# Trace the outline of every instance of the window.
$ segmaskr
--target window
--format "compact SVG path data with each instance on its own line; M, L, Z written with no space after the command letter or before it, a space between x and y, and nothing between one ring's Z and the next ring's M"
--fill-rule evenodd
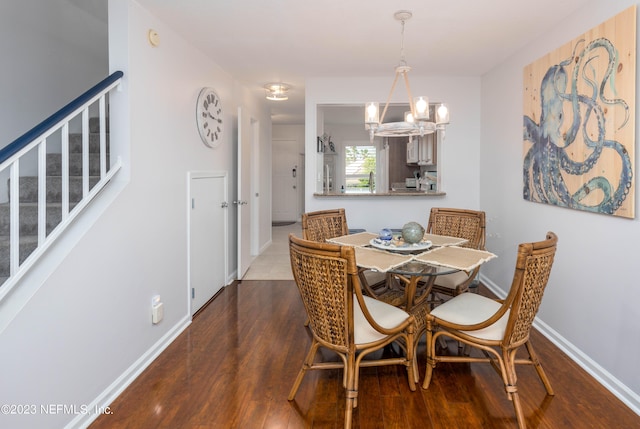
M376 147L371 145L354 145L350 146L345 146L345 193L355 193L370 192L373 187L373 179L376 173Z

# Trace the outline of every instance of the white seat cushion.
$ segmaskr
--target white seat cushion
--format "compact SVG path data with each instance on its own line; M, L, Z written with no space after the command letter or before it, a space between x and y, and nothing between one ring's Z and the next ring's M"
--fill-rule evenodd
M466 272L462 271L458 271L453 273L444 275L439 275L436 279L434 284L443 287L450 289L454 289L460 284L467 280L469 276Z
M466 325L472 325L483 321L489 318L499 310L501 304L489 298L476 294L467 293L456 296L431 311L432 315L440 319L454 323ZM509 315L509 310L499 320L492 325L486 328L474 331L463 331L467 334L477 338L488 340L499 340L503 338Z
M381 326L385 328L392 328L396 327L405 321L410 315L403 310L383 302L364 295L364 301L367 308L375 321ZM363 344L376 341L387 336L375 330L368 322L365 317L355 296L354 297L354 340L356 344Z

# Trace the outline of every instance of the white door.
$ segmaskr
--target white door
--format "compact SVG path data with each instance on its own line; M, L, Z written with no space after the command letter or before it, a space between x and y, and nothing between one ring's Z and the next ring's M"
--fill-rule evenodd
M257 232L252 231L251 212L253 208L251 192L251 174L259 176L258 164L252 166L252 147L254 142L253 129L248 112L239 107L238 112L237 180L238 184L238 192L236 200L234 201L237 206L237 278L242 279L249 267L252 261L251 251L252 235Z
M228 214L226 195L227 183L226 172L218 173L213 172L209 173L190 173L189 188L189 276L191 303L191 314L195 313L215 295L225 284L227 276L228 259L227 255L228 243L226 232L228 228Z
M294 221L298 219L299 196L298 187L300 182L299 179L304 172L299 163L299 155L297 147L297 142L294 140L273 140L272 145L272 221Z

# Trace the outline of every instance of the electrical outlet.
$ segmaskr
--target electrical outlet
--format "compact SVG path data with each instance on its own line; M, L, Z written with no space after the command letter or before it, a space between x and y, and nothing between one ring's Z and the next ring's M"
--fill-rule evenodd
M160 295L157 295L152 298L152 323L154 324L158 324L163 318L164 313L163 304L160 299Z

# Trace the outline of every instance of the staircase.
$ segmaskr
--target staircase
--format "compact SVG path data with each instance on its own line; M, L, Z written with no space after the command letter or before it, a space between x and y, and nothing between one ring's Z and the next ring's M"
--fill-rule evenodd
M19 260L21 265L38 245L38 176L21 176L19 183L19 217L20 221L19 232ZM46 159L46 236L62 221L62 157L60 153L48 153ZM83 183L82 179L83 171L82 133L69 133L69 212L83 197ZM10 228L10 204L6 203L0 203L0 285L5 282L10 274L10 254L9 250ZM100 181L100 151L99 118L89 118L89 190ZM109 164L109 159L107 154L107 167ZM108 145L108 129L107 131L107 147Z

